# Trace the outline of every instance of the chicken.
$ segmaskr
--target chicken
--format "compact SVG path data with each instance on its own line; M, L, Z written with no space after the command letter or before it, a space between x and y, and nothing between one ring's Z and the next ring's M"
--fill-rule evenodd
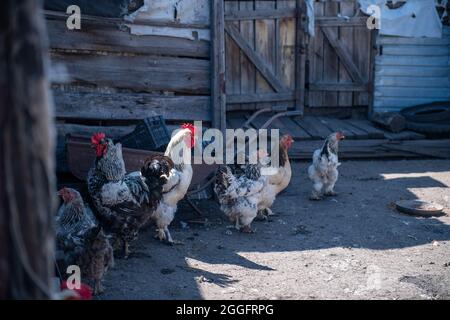
M79 192L70 188L63 188L57 193L62 197L63 201L56 218L56 229L57 249L64 251L64 258L61 265L64 269L71 265L79 265L81 272L81 276L89 280L94 281L94 294L99 294L103 292L101 281L108 268L113 266L114 262L112 248L108 239L99 225L91 210L85 205Z
M234 175L232 169L228 166L221 166L217 172L214 190L219 202L221 210L227 215L231 222L235 224L236 228L241 231L247 233L252 233L251 224L257 215L258 209L258 204L261 202L262 192L264 188L268 183L267 177L261 175L261 167L259 163L257 164L249 164L243 167L244 173L238 177Z
M274 174L268 176L269 180L269 184L274 185L274 190L277 195L282 191L289 185L291 178L292 174L290 162L288 154L288 151L294 141L290 135L285 135L281 137L279 145L279 166Z
M183 152L189 150L195 146L195 127L190 124L183 124L181 128L171 139L166 149L164 156L170 158L175 164L171 169L168 175L166 176L167 180L163 187L163 196L157 208L152 215L152 218L155 222L157 227L157 233L156 237L161 241L166 241L170 244L174 244L174 242L168 228L175 216L178 202L184 198L190 185L192 179L193 171L190 161L191 157L190 151L186 156ZM184 147L181 143L185 143Z
M124 161L122 155L122 147L120 143L114 144L111 139L107 139L103 133L92 135L91 141L97 157L94 166L88 173L88 190L100 222L106 232L112 235L115 243L120 240L124 258L129 257L129 243L136 239L141 228L151 217L163 197L163 186L166 182L173 165L169 158L158 156L147 159L140 171L126 174Z
M338 171L337 169L340 164L338 158L338 148L339 142L345 138L342 132L335 132L328 136L322 148L315 151L313 155L313 161L308 170L309 177L313 182L313 190L310 199L313 200L321 200L323 195L328 196L336 195L334 188L338 178Z
M294 141L290 135L285 135L281 137L278 150L279 154L279 168L272 168L277 170L268 176L268 185L264 188L261 200L258 206L258 217L267 220L269 215L274 215L271 209L271 207L277 195L289 185L292 174L291 166L289 160L288 151ZM269 162L269 154L261 161L267 165Z

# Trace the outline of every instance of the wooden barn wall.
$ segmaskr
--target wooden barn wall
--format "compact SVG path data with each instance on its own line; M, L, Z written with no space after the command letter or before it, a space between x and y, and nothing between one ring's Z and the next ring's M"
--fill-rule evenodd
M102 131L113 138L129 133L140 119L156 114L162 114L172 129L179 123L196 120L204 120L206 127L211 120L210 83L210 42L206 39L198 39L198 30L205 30L209 33L209 26L198 21L183 21L147 18L139 16L132 22L121 19L103 18L82 15L81 30L68 30L66 26L66 14L46 11L52 66L52 73L54 77L53 91L58 134L57 159L59 171L66 171L65 146L65 138L67 134L78 134L89 135L95 132Z
M308 92L306 99L306 103L310 110L317 108L340 108L364 106L369 106L371 102L371 92L373 65L373 32L369 31L366 26L367 17L359 11L359 4L354 0L318 0L314 2L315 16L315 35L309 43L307 88ZM329 42L328 37L331 32L336 37L334 43ZM347 68L343 57L350 62L352 68ZM353 74L361 77L361 81L355 81Z
M405 107L442 100L450 100L450 26L445 26L442 39L426 38L405 38L385 36L378 37L377 42L379 52L375 62L375 89L373 110L377 112L390 111L399 111Z

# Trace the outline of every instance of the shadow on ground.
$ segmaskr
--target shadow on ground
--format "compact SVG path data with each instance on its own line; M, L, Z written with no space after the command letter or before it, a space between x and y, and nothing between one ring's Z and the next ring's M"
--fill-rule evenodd
M309 298L316 288L321 291L329 285L325 281L331 277L342 277L335 285L336 295L347 290L342 283L351 283L351 279L345 280L343 276L356 278L367 269L339 270L307 288L289 293L261 292L257 285L269 283L280 277L275 284L266 287L281 292L277 285L285 280L288 284L286 291L298 279L306 279L311 272L319 274L330 264L335 264L361 253L358 261L368 266L371 261L387 261L385 268L392 263L393 272L403 272L404 276L398 283L420 286L432 275L416 275L418 265L406 263L409 258L403 257L395 267L393 250L409 249L420 252L422 246L450 241L450 220L448 216L436 218L418 218L400 214L394 210L392 204L395 200L422 198L439 202L449 208L450 163L446 161L377 161L343 162L337 189L339 196L312 203L308 198L311 185L306 176L306 163L294 163L294 176L288 189L277 198L273 211L279 214L273 217L271 222L253 222L257 233L252 235L242 234L231 228L214 201L203 201L198 203L208 221L206 225L189 223L187 228L180 228L180 221L188 221L195 218L189 207L183 204L172 227L174 237L185 244L170 247L154 240L152 228L143 232L134 245L134 254L127 260L117 260L116 267L107 274L105 284L108 291L99 299L174 299L231 298ZM441 247L436 259L450 260L448 245ZM314 271L310 265L316 264L321 249L334 258L323 258ZM243 282L243 292L231 293L239 282ZM450 280L449 269L444 269L444 282ZM318 297L334 297L321 292ZM450 293L441 290L438 294L442 296ZM311 256L311 263L304 262Z

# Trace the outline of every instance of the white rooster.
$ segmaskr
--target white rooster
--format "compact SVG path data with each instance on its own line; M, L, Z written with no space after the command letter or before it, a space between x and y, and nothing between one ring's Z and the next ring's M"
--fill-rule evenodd
M174 219L178 202L184 198L190 185L192 179L193 171L190 161L184 161L191 157L186 155L182 154L186 149L189 150L195 146L195 132L196 128L191 124L184 124L178 132L171 139L167 147L164 155L172 159L175 164L169 174L167 183L163 187L163 197L154 213L152 214L152 218L155 222L157 226L157 238L162 241L166 241L170 244L175 244L169 231L168 227ZM183 148L182 143L185 143L187 148Z
M334 187L338 179L339 174L337 169L340 164L338 158L338 148L339 142L345 138L342 132L335 132L328 136L322 148L315 151L313 155L313 162L308 169L309 178L313 181L313 190L310 199L313 200L321 200L323 195L328 196L336 195Z

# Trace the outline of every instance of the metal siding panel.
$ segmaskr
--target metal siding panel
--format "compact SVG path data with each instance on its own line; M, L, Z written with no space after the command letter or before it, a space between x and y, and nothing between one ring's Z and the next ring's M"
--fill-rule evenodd
M377 43L383 46L383 55L377 56L375 62L374 99L373 108L375 112L398 111L406 107L430 102L450 100L450 27L444 27L443 39L419 38L407 38L379 36Z

